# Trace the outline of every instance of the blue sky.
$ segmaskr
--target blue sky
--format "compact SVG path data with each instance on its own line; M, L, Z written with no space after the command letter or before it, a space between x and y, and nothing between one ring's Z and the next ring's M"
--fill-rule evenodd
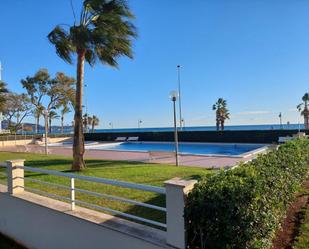
M123 58L119 60L119 69L114 69L98 64L93 68L86 66L85 73L85 81L88 85L86 94L88 99L89 113L100 116L101 128L107 128L109 122L113 122L115 128L126 127L137 127L137 119L143 119L143 127L172 126L172 107L168 97L170 91L177 87L177 76L176 65L181 64L183 116L187 126L204 125L214 125L214 114L211 107L219 96L227 100L232 119L226 123L231 125L250 124L279 123L278 114L282 112L283 122L297 123L298 115L295 108L304 93L309 90L309 1L303 0L195 0L191 1L179 0L132 0L128 2L136 16L135 24L138 29L139 37L134 43L134 60ZM0 0L1 19L0 59L4 68L2 78L13 92L24 92L19 80L33 74L40 68L47 68L51 74L62 71L69 75L75 76L75 65L68 65L59 58L46 37L55 25L61 23L73 24L73 17L69 0L42 1L38 0ZM78 11L82 0L73 0L74 8ZM66 123L70 123L72 118L72 113L67 118ZM27 121L34 121L30 116Z

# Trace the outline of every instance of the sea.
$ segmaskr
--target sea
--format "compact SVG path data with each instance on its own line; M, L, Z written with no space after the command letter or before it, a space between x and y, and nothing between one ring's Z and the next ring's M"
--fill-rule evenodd
M275 130L282 129L293 130L304 129L304 125L302 124L282 124L284 125L276 124L267 124L263 125L235 125L225 126L225 130L235 130L233 131L240 130ZM146 128L140 127L142 128L121 128L99 129L95 129L95 133L106 132L156 132L173 131L174 127L158 127ZM217 130L215 126L189 126L187 127L183 127L181 130L178 126L178 130L187 131L213 131Z

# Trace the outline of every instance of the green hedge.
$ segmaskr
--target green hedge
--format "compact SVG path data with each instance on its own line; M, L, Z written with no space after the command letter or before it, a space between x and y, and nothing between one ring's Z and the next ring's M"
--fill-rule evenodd
M270 248L274 235L284 217L286 211L289 204L293 199L300 186L309 176L309 139L300 139L282 145L279 149L260 156L256 159L233 170L223 171L207 179L200 181L189 195L185 212L186 223L188 235L188 244L189 248L225 249L263 249Z

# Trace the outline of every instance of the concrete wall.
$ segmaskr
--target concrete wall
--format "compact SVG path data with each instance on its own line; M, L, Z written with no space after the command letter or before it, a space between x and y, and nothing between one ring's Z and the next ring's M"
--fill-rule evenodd
M0 141L0 146L3 147L11 147L17 145L26 145L31 143L32 141L32 139L28 139L24 140L18 140L14 141L16 140L4 141Z
M14 239L24 245L30 248L45 249L94 249L98 248L103 249L154 249L165 248L117 231L88 221L74 216L44 207L39 205L10 195L6 193L0 192L0 232Z
M0 147L10 147L18 145L27 145L33 143L33 140L31 139L24 139L22 140L14 140L4 141L0 141ZM69 140L73 138L66 137L62 137L60 138L48 138L48 142L51 143L56 143Z

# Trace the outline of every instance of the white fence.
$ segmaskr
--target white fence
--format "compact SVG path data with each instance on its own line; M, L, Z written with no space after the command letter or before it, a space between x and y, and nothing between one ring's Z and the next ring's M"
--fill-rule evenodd
M78 204L79 205L106 212L128 219L160 227L166 229L166 243L177 248L185 248L185 233L183 213L185 203L185 196L192 188L196 181L185 181L178 179L173 179L165 182L165 187L159 187L132 183L88 176L43 169L25 166L23 160L14 160L1 163L0 166L7 167L7 181L8 191L11 195L15 195L21 193L25 190L41 195L70 202L72 212ZM136 190L148 191L162 195L166 195L166 207L157 206L155 205L121 197L96 192L75 187L75 179L91 182ZM106 198L111 200L156 210L166 213L166 224L153 220L126 213L106 207L97 205L76 199L76 192L101 198ZM70 178L70 186L40 180L29 177L24 177L24 171L34 172L59 177ZM70 198L46 192L38 189L25 186L25 181L29 181L70 191Z

